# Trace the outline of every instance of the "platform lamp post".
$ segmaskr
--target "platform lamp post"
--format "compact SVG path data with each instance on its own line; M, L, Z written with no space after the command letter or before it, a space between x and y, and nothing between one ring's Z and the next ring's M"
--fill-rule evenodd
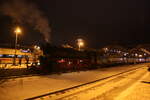
M13 65L16 65L16 57L17 47L18 35L22 33L22 31L20 27L18 26L17 26L14 31L15 35L16 35L15 38L15 49L14 60Z

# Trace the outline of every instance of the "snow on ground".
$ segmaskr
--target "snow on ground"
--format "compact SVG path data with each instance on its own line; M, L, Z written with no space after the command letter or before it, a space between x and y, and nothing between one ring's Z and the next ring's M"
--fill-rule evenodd
M118 73L122 72L126 70L132 69L132 68L145 66L147 65L141 64L137 65L128 65L120 67L105 68L97 70L87 71L76 72L60 74L47 75L43 76L34 76L30 77L16 78L0 80L0 100L21 100L27 98L28 98L55 91L70 87L84 83L92 81L98 79L102 78Z
M48 98L43 100L132 100L130 99L126 99L120 98L116 99L117 96L122 97L126 95L127 93L130 94L130 91L127 91L126 93L123 91L129 90L127 89L133 86L143 78L148 72L146 67L142 67L142 68L135 70L131 72L123 73L125 74L118 75L115 77L110 78L102 81L97 82L93 84L89 84L85 86L81 87L77 89L70 90L68 93L66 90L66 92L60 95L51 95L51 98L45 97ZM141 99L141 95L139 93L138 95L140 99L138 100L146 100L142 97ZM138 99L131 99L133 100L137 100ZM131 94L130 98L132 96ZM136 96L135 94L134 96Z
M120 94L115 100L150 100L150 72L146 72L144 76L131 87L130 87Z

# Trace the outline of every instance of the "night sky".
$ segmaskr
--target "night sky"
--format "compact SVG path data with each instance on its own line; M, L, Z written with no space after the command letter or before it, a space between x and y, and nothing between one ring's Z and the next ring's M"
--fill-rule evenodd
M88 47L97 48L103 47L103 46L111 44L132 45L150 43L150 27L150 9L148 5L148 0L27 0L34 2L38 7L44 14L44 16L48 18L49 22L49 24L52 30L51 35L52 44L57 45L59 45L67 43L73 45L75 45L75 39L79 38L80 37L84 39L87 43L86 43ZM14 34L10 33L12 32L12 19L8 17L1 14L0 15L0 39L1 43L12 43L14 38ZM44 40L42 40L43 35L39 33L41 32L34 31L31 26L30 28L28 25L24 25L24 34L20 37L19 42L23 44L32 44L39 43Z

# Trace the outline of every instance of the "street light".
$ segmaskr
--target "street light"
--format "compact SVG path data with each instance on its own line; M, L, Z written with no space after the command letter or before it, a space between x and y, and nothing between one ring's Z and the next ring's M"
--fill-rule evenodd
M80 52L81 48L82 47L84 46L84 42L83 39L77 39L77 44Z
M18 35L22 33L22 31L20 27L19 26L15 28L14 33L16 34L15 41L15 48L14 61L14 65L16 65L16 57L17 45Z

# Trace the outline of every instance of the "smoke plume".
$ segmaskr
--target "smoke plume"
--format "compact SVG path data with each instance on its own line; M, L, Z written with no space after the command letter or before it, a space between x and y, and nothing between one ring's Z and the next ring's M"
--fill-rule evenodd
M15 23L19 23L21 24L25 23L33 27L35 27L33 28L43 34L46 42L50 42L50 38L51 28L50 29L48 21L47 19L43 14L37 7L36 5L30 2L29 2L22 0L11 0L13 1L6 2L1 5L1 11L4 15L12 17L12 18Z

